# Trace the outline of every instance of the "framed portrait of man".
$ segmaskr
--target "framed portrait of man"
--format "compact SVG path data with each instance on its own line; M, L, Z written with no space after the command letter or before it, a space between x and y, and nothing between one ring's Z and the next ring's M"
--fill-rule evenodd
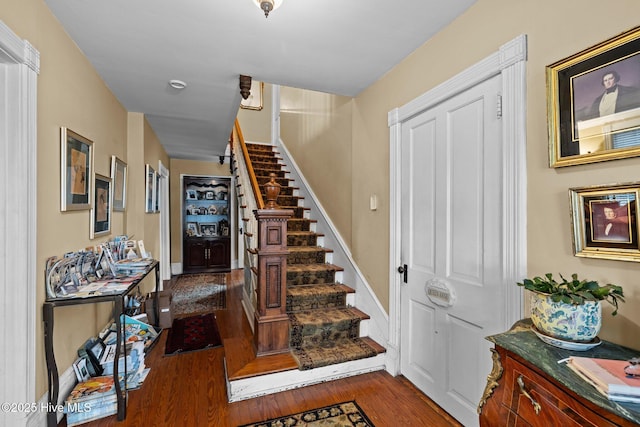
M573 188L569 190L571 206L572 231L574 254L581 257L601 258L631 261L640 261L640 249L637 220L638 202L640 195L640 183L629 183L612 185Z

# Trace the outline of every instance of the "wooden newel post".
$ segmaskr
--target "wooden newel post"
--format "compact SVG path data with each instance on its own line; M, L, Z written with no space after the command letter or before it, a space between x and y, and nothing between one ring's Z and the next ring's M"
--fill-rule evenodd
M286 291L287 247L287 221L293 214L292 210L279 209L276 202L279 191L279 185L272 176L272 180L265 185L267 198L266 209L261 209L254 211L258 224L258 246L257 250L258 260L257 305L254 318L254 342L258 356L263 355L289 352L289 321L286 312Z

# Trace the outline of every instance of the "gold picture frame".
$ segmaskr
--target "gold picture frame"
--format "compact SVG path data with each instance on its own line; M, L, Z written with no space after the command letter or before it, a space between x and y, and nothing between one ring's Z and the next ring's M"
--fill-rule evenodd
M640 182L573 188L569 190L572 224L572 231L574 255L580 257L597 258L640 262L640 241L638 233L638 201L640 197Z
M125 211L126 207L127 185L127 164L123 161L114 155L112 155L111 162L111 176L113 187L112 186L113 198L113 203L112 207L113 211Z
M628 31L546 67L548 132L549 136L549 161L551 167L560 167L640 156L640 26Z

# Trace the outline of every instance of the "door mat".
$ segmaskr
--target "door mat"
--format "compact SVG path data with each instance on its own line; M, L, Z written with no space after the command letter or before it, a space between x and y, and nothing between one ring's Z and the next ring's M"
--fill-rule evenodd
M168 331L165 349L165 355L173 355L213 348L220 347L222 344L214 313L207 314L182 318L178 318L174 320L172 326Z
M270 427L293 426L324 426L347 427L375 427L355 401L349 401L320 408L255 423L245 424L238 427Z
M226 308L226 274L222 273L201 273L197 274L185 274L178 277L175 283L171 288L174 308L174 317L185 317L197 314L207 313L216 310Z

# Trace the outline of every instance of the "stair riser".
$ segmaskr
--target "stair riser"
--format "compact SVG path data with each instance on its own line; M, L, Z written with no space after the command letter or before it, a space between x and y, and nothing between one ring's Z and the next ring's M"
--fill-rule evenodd
M347 299L346 295L343 291L342 293L333 293L316 295L309 297L303 297L287 295L286 304L286 309L289 313L323 308L334 308L345 307Z
M272 172L276 177L283 178L288 176L289 172L282 170L278 169L280 168L274 170L270 169L266 169L256 168L254 166L254 170L256 177L264 177L268 178Z
M287 235L287 246L318 246L318 240L317 235L313 234L307 235Z
M290 346L293 348L301 348L307 346L313 346L330 347L334 341L342 339L351 339L359 337L359 329L360 319L350 319L345 321L321 324L312 324L302 325L292 322L292 326L290 332Z
M311 221L307 219L300 219L296 220L289 220L287 224L287 230L290 231L311 231Z
M303 252L305 253L290 252L287 258L288 265L301 264L318 264L325 263L325 259L326 251L314 251L312 252Z
M302 273L287 271L287 286L293 286L307 284L335 283L335 271L323 271L301 272Z

